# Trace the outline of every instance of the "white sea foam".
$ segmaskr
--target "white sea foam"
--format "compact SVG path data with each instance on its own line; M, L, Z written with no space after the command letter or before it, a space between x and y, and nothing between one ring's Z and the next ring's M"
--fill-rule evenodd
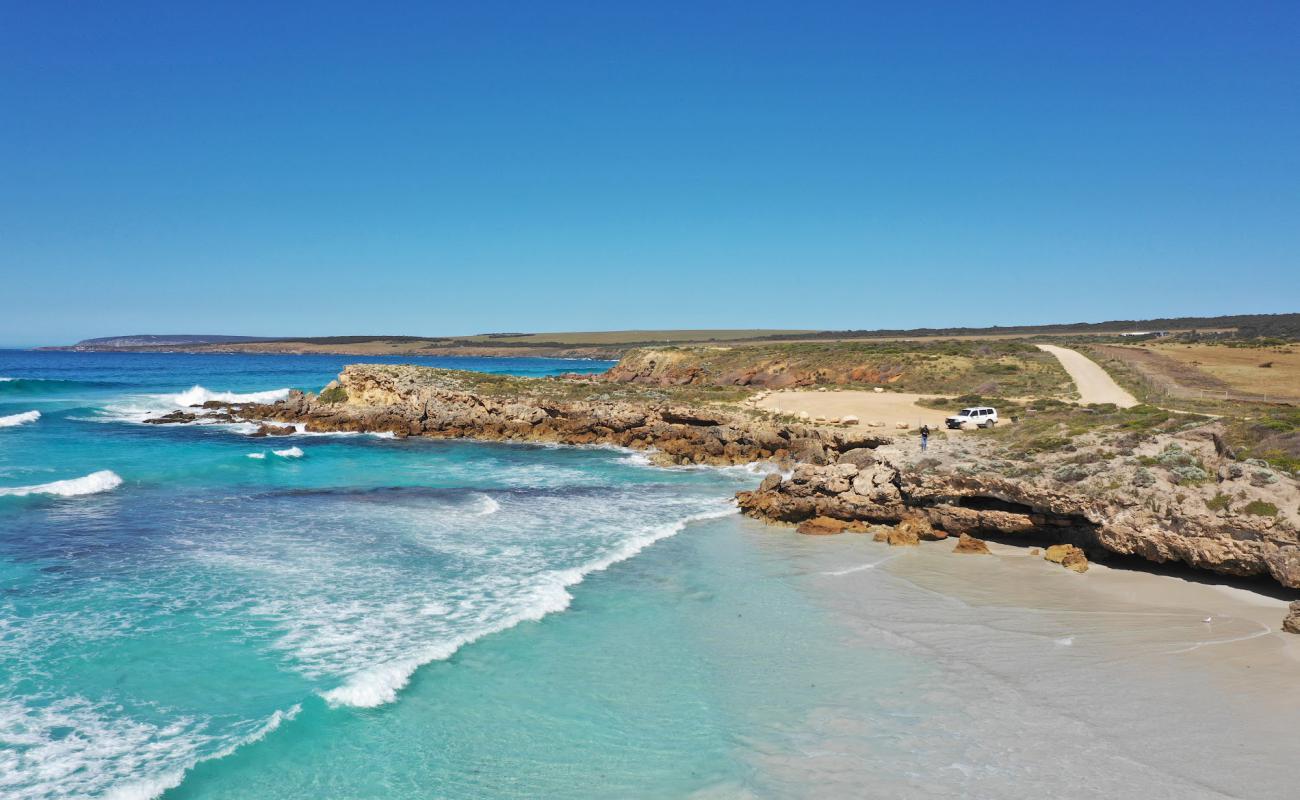
M501 510L500 504L492 497L482 494L479 498L479 507L475 512L475 516L489 516Z
M676 534L692 522L719 518L739 513L734 503L727 502L725 508L697 513L673 522L652 526L639 535L631 537L601 557L579 567L552 571L540 574L525 598L512 610L492 623L423 649L410 656L365 668L351 675L341 685L320 694L332 706L373 707L393 702L402 688L406 686L415 670L424 664L448 658L463 646L491 634L511 628L523 622L540 620L548 614L564 611L573 599L567 588L579 583L589 574L601 571L636 554L653 543Z
M218 401L228 403L270 403L286 398L290 390L286 388L267 391L241 394L232 392L214 392L200 385L196 385L183 392L170 397L176 405L187 406L200 405L209 401Z
M29 486L0 488L0 496L24 496L39 494L68 497L92 494L109 491L121 485L122 480L114 471L102 470L82 477Z
M261 392L241 393L212 391L200 385L196 385L185 391L173 394L134 395L105 406L94 421L140 423L147 419L178 410L183 410L200 416L193 424L210 424L227 425L232 429L254 431L257 426L250 426L245 423L219 423L212 420L204 420L203 416L212 412L208 410L192 408L211 400L232 403L269 403L286 398L290 390L285 388Z
M39 411L34 410L17 414L0 417L0 428L7 427L14 427L36 421L40 419L41 415Z
M262 452L253 452L246 455L247 458L258 460L263 460L266 458L266 454Z
M272 451L274 455L284 458L300 458L304 456L304 451L298 447L294 446L286 449Z

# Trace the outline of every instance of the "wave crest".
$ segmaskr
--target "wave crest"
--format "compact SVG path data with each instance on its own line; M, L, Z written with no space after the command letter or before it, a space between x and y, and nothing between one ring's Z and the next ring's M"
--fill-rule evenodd
M42 416L39 411L34 410L17 414L0 417L0 428L7 427L14 427L36 421Z
M100 493L113 490L122 484L122 478L110 470L101 470L82 477L29 486L0 488L0 496L27 496L35 494L69 497Z
M531 600L498 622L484 628L427 648L408 658L399 659L364 669L347 677L341 685L319 694L331 706L373 707L393 702L418 668L426 663L447 659L463 646L484 637L513 627L521 622L538 621L549 614L566 610L573 599L567 588L581 582L588 574L601 571L638 553L649 545L678 533L690 523L734 515L740 511L733 502L728 502L724 508L694 514L676 521L653 527L641 535L630 538L602 557L579 567L557 570L539 575L540 581L531 592Z
M209 401L216 401L228 403L269 403L284 399L288 396L290 389L286 388L253 393L215 392L197 384L185 391L168 398L178 405L187 407L202 404Z

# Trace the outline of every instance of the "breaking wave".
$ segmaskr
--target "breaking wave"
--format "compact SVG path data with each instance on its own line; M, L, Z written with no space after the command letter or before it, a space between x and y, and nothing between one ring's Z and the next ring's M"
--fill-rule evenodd
M298 447L294 446L286 449L272 451L274 455L284 458L300 458L304 456L304 451Z
M486 636L509 629L523 622L538 621L549 614L566 610L573 598L567 589L581 582L589 574L601 571L636 554L653 543L676 534L693 522L724 517L738 513L738 509L729 502L726 508L694 514L673 522L649 527L612 549L609 553L582 566L542 573L526 599L510 613L497 621L449 640L429 646L407 657L366 668L348 677L341 685L320 694L330 706L373 707L393 702L418 667L431 662L447 659L462 647Z
M101 470L82 477L29 486L0 488L0 496L27 496L37 494L66 497L94 494L113 490L122 484L122 479L114 472L107 470Z
M0 417L0 428L7 427L15 427L20 425L37 421L41 416L40 411L32 411L6 416Z
M200 385L196 385L183 392L170 397L176 405L187 406L201 405L206 402L215 401L230 403L269 403L284 399L288 396L290 389L286 388L267 391L241 394L232 392L214 392Z

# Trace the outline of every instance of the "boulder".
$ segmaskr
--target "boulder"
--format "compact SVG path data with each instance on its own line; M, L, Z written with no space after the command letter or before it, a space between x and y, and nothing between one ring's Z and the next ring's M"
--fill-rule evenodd
M904 531L909 536L914 536L919 540L935 541L945 539L948 535L945 531L934 528L926 515L918 513L909 513L896 525L896 530Z
M818 516L798 524L796 529L797 533L812 535L825 535L842 533L847 525L841 520L823 516Z
M859 423L859 418L855 415L846 415L841 418L842 423L846 425L855 425Z
M1048 547L1043 557L1050 562L1057 563L1068 569L1080 573L1086 572L1088 568L1088 561L1083 551L1075 545L1067 544L1059 544Z
M251 436L255 437L282 436L290 435L298 432L294 426L279 426L263 423L259 427Z
M919 537L913 527L905 527L901 522L900 524L884 532L883 536L879 533L874 537L876 541L885 541L891 546L915 546L919 545Z
M759 492L768 492L777 489L782 482L782 476L776 473L772 473L764 477L758 489Z
M985 541L963 533L960 537L953 551L954 553L975 554L991 554Z
M182 411L174 411L161 417L148 419L143 421L148 424L180 424L193 422L198 419L197 415Z
M877 461L877 457L875 453L872 449L859 447L851 449L841 454L837 460L836 464L851 464L861 469L874 465Z
M1287 615L1282 624L1282 631L1295 634L1300 634L1300 601L1293 601L1289 606Z

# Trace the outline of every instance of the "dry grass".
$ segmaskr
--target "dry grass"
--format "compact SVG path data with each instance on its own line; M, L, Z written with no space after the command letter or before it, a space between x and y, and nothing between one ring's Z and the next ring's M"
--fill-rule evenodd
M454 337L459 342L533 345L544 344L587 345L617 345L707 342L728 342L775 335L793 335L816 332L811 330L793 329L700 329L696 330L640 330L589 332L530 333L515 335L494 334Z
M1300 344L1271 348L1245 348L1216 345L1153 345L1150 349L1190 367L1200 370L1221 381L1237 391L1282 399L1300 399ZM1268 367L1259 366L1266 363L1272 365Z

